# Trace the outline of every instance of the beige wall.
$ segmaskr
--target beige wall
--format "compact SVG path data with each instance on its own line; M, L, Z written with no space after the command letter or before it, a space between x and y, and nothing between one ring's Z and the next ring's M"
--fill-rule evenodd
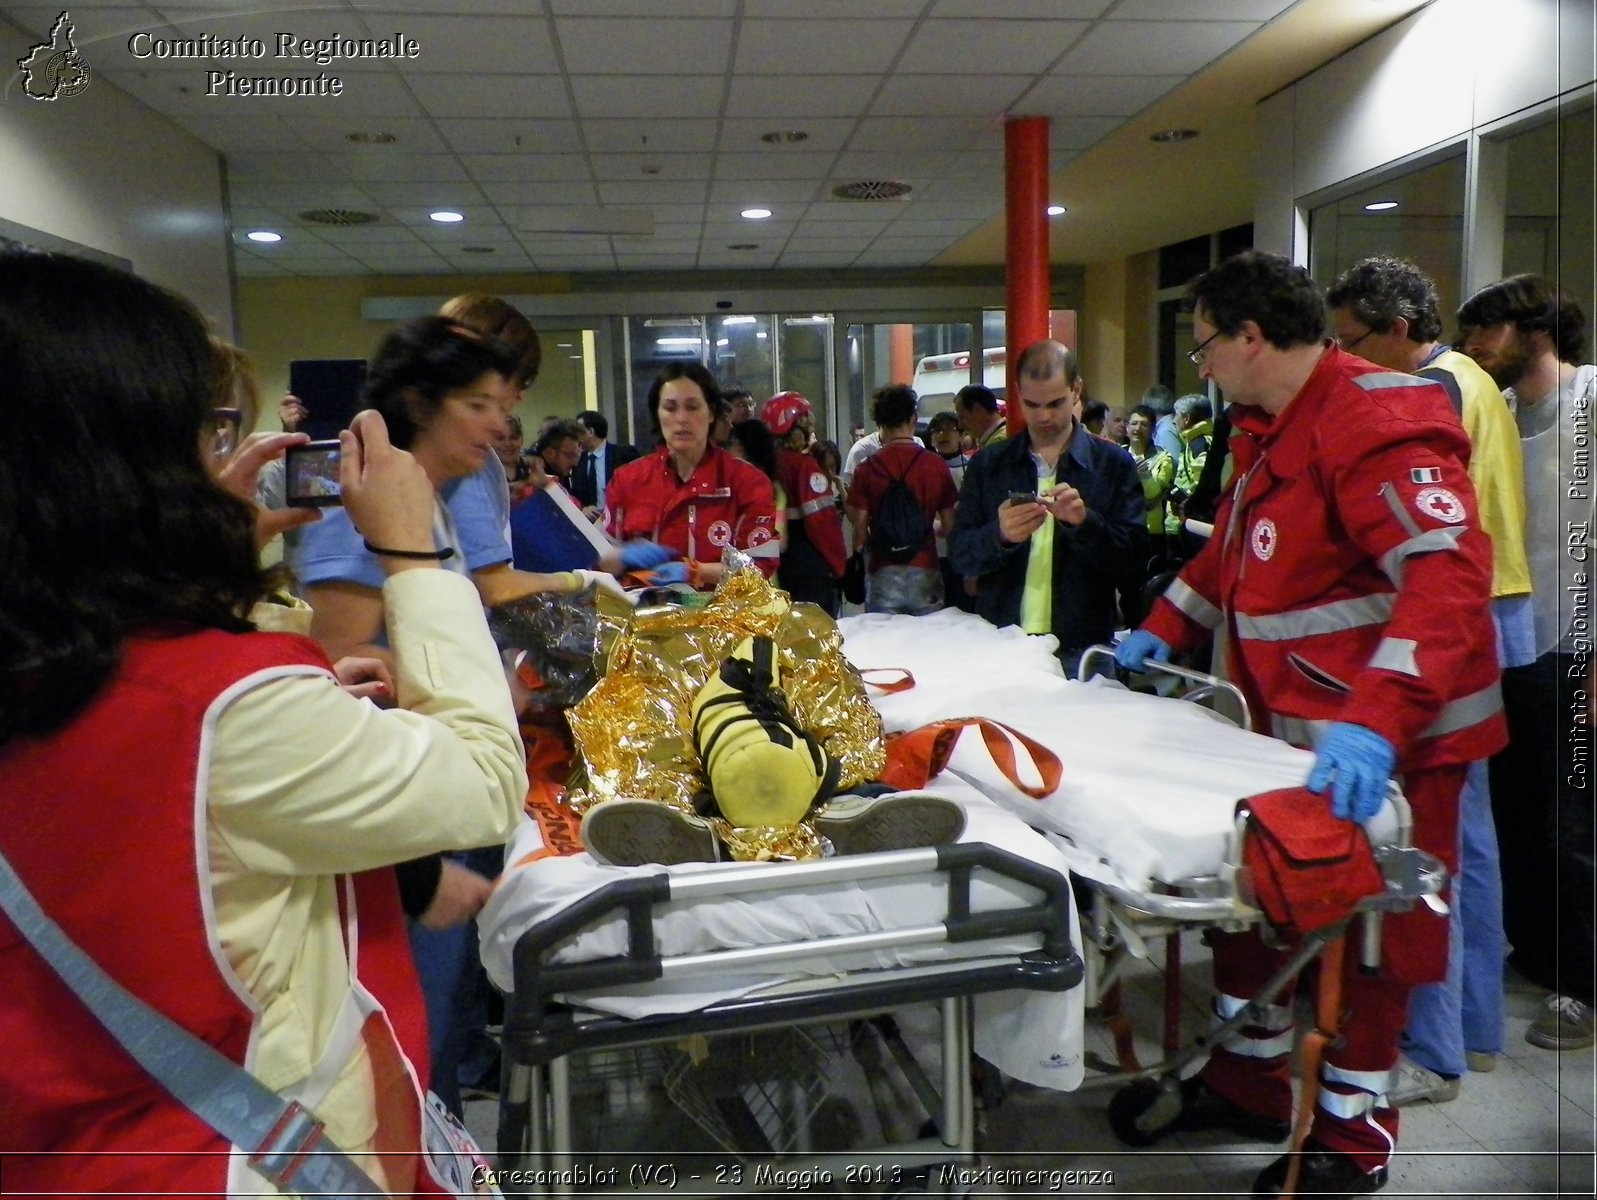
M1113 406L1129 406L1138 402L1144 389L1156 378L1154 276L1156 251L1130 257L1087 265L1082 306L1080 355L1089 395Z
M83 92L46 102L25 96L14 63L49 34L49 28L23 30L0 20L0 58L8 84L0 97L0 222L0 231L26 241L31 230L128 261L136 272L190 298L224 337L231 333L234 321L220 160L215 152L100 77L92 75ZM87 62L93 70L93 46L81 46ZM68 249L47 239L33 239L50 249Z

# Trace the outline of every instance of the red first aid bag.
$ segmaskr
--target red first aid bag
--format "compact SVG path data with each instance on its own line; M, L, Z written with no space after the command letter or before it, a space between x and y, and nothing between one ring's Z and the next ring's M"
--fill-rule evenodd
M1251 874L1256 903L1275 927L1287 933L1304 934L1320 930L1350 915L1360 900L1384 891L1384 879L1363 826L1333 816L1327 797L1299 788L1278 789L1241 800L1237 812L1247 814L1247 830L1242 859Z

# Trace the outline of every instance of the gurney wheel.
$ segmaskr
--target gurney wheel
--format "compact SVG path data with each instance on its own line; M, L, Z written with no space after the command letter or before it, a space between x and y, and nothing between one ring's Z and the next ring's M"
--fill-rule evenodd
M1170 1079L1162 1085L1143 1080L1132 1083L1115 1094L1108 1105L1107 1116L1111 1129L1122 1142L1133 1147L1148 1147L1165 1135L1181 1115L1183 1108L1182 1098L1176 1081Z

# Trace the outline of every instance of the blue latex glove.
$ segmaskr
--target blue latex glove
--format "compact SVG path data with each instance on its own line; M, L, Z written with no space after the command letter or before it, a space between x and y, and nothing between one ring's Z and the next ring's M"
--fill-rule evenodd
M1330 724L1316 746L1316 758L1305 784L1310 792L1321 793L1331 787L1332 814L1340 819L1364 822L1374 816L1381 807L1395 763L1395 747L1381 735L1356 724L1338 722Z
M628 570L647 570L676 557L675 553L651 541L643 540L635 540L623 544L620 549L621 565Z
M1116 648L1115 659L1117 666L1140 674L1146 670L1147 660L1151 658L1157 662L1168 662L1172 652L1171 646L1156 635L1146 630L1138 629L1131 632Z
M661 563L651 569L651 581L655 584L669 584L686 583L690 581L690 569L687 563L680 561L674 561Z

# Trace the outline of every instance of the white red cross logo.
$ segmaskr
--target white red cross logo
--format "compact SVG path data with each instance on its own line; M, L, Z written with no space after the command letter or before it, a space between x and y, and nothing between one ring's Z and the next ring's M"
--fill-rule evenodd
M1250 540L1255 555L1262 561L1268 561L1275 553L1278 543L1277 529L1271 518L1261 518L1253 527Z
M1417 510L1428 517L1449 524L1460 524L1465 518L1464 507L1458 497L1447 488L1429 487L1421 490L1415 497L1414 504Z

